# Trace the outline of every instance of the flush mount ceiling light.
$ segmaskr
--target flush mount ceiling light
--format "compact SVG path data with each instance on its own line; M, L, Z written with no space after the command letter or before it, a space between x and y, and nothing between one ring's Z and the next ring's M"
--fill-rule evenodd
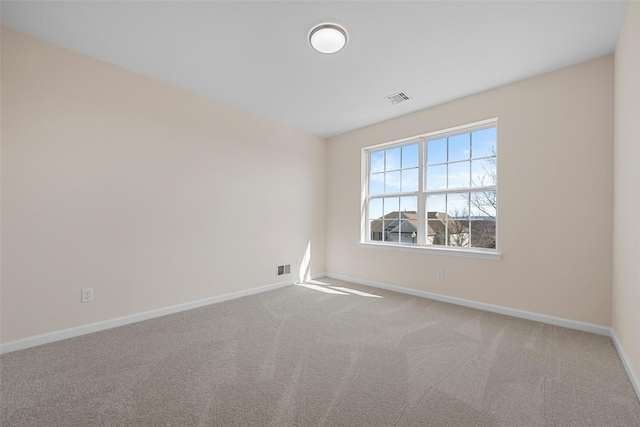
M312 47L318 51L325 54L331 54L339 51L347 44L347 31L337 24L325 23L316 26L309 32L309 41Z

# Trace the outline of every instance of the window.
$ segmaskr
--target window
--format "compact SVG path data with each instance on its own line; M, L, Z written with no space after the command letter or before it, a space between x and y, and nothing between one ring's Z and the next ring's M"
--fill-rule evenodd
M365 223L363 241L367 243L397 245L466 251L497 252L497 120L493 120L420 136L397 142L366 148L363 152L365 201L363 216Z

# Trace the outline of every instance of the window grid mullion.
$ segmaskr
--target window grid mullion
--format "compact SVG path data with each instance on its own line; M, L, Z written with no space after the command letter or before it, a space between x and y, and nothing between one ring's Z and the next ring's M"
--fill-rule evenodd
M472 187L463 187L448 189L427 190L423 192L428 195L441 194L446 194L444 193L450 194L472 192L497 191L497 185L490 185L492 186Z
M422 139L419 144L419 182L417 206L417 227L418 229L417 244L421 246L425 246L427 242L426 209L426 196L424 191L426 187L425 185L427 153L426 146L426 140Z
M364 193L365 217L364 232L365 234L364 238L366 242L371 242L371 236L370 203L371 200L370 195L371 163L371 153L367 152L366 167L367 173L364 179Z

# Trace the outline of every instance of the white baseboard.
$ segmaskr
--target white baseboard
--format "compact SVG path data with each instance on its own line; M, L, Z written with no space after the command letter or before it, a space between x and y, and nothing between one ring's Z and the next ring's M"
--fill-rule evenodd
M369 280L345 276L331 273L327 273L326 276L332 278L388 290L411 295L482 310L540 322L601 335L611 336L612 329L610 327L557 317L501 306L439 294L407 288Z
M611 337L617 350L619 355L637 395L640 401L640 379L634 370L628 357L622 346L614 329L611 329Z
M29 337L5 343L0 345L0 354L7 353L78 336L100 331L137 322L167 315L225 301L268 291L291 285L298 282L295 280L289 280L282 282L258 287L190 302L130 315L93 323ZM312 276L312 278L325 277L325 272Z

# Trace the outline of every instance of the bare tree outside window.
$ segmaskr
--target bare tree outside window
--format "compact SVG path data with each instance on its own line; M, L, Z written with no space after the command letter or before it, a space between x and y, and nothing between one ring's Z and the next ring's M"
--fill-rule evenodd
M471 211L470 221L471 237L470 246L484 248L496 248L496 242L497 191L493 188L489 190L464 193L469 202ZM485 160L489 167L484 167L483 173L475 177L472 176L472 187L495 187L497 183L497 159L495 147L491 147L491 151L492 157Z
M472 206L487 217L495 220L497 209L497 200L495 191L482 191L470 193L469 200ZM497 185L497 157L495 147L491 148L492 157L486 160L493 166L490 168L484 168L484 173L476 178L472 177L472 186L481 187L493 186Z
M448 246L469 247L469 210L462 208L464 209L455 209L447 214L447 226Z

